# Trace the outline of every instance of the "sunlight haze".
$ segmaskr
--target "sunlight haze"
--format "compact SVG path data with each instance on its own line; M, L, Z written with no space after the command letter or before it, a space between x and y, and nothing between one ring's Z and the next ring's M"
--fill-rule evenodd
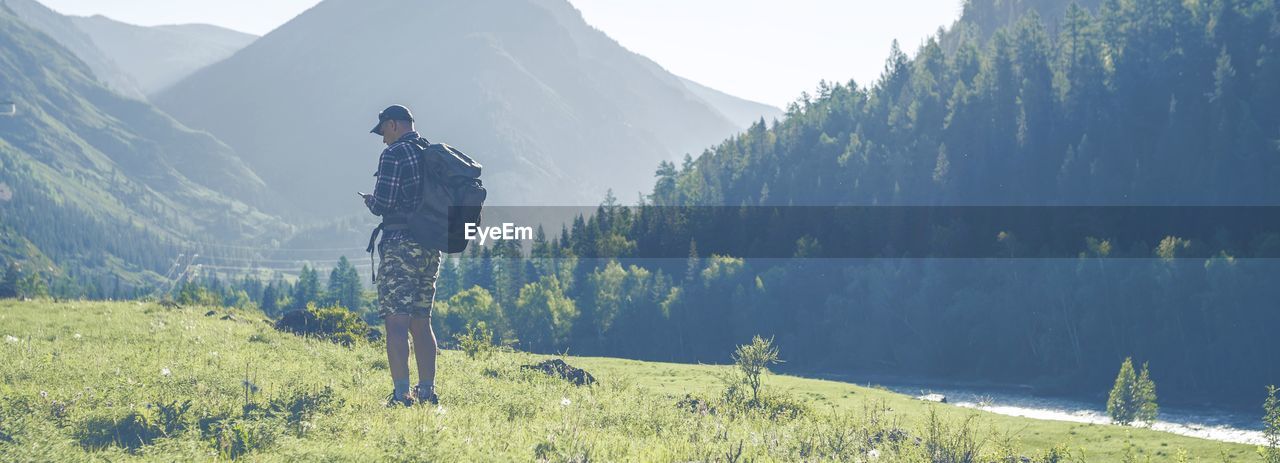
M603 0L571 0L589 22L632 51L649 57L672 72L729 94L781 107L794 100L801 92L815 88L819 80L844 82L853 79L867 85L878 77L892 40L897 39L908 54L940 27L949 25L959 16L961 0L908 0L889 2L826 0L800 0L789 2L754 0L705 0L693 2L674 0L631 1ZM318 0L100 0L40 0L48 6L65 14L84 15L100 14L125 22L143 25L208 23L261 36L318 3Z

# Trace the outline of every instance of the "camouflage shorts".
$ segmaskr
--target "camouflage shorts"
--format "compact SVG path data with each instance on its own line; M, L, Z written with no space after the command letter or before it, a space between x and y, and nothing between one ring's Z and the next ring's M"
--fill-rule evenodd
M377 277L378 305L378 313L384 317L395 314L406 314L416 317L430 317L432 309L438 275L442 256L440 251L425 249L413 240L404 239L384 240L379 244L380 258Z

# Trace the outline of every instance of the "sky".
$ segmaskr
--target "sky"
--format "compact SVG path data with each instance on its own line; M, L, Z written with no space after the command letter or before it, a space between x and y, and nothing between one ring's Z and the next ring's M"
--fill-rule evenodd
M650 58L673 73L736 96L782 107L797 98L802 91L812 91L820 80L843 82L853 79L863 85L870 85L880 74L892 41L897 39L906 53L913 55L916 48L941 26L948 26L959 16L962 0L898 0L892 1L846 0L569 0L590 23L629 49ZM209 23L262 36L320 1L316 0L38 0L65 14L85 15L100 14L125 22L143 25Z

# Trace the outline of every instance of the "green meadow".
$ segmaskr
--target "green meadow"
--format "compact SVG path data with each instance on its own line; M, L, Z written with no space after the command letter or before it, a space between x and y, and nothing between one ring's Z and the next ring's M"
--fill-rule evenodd
M1032 420L919 401L900 394L837 382L770 374L764 378L765 405L753 407L723 399L731 366L687 365L604 358L564 357L568 363L591 371L598 383L585 388L521 367L548 357L500 350L472 358L460 351L444 350L439 367L440 407L386 408L383 401L390 389L383 346L363 342L350 347L275 331L260 313L214 308L167 308L158 304L131 302L0 302L0 461L190 461L236 459L259 461L1073 461L1104 462L1151 461L1262 462L1256 447L1185 437L1139 428Z

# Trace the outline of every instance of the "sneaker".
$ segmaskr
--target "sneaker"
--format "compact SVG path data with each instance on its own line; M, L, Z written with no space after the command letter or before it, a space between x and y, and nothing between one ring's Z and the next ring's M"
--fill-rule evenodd
M417 401L412 392L401 396L397 397L394 391L388 395L386 399L386 406L389 408L393 408L399 406L409 407L415 405Z
M413 392L416 398L419 403L426 402L434 405L438 405L438 397L433 387L431 390L423 390L417 386L414 386Z

